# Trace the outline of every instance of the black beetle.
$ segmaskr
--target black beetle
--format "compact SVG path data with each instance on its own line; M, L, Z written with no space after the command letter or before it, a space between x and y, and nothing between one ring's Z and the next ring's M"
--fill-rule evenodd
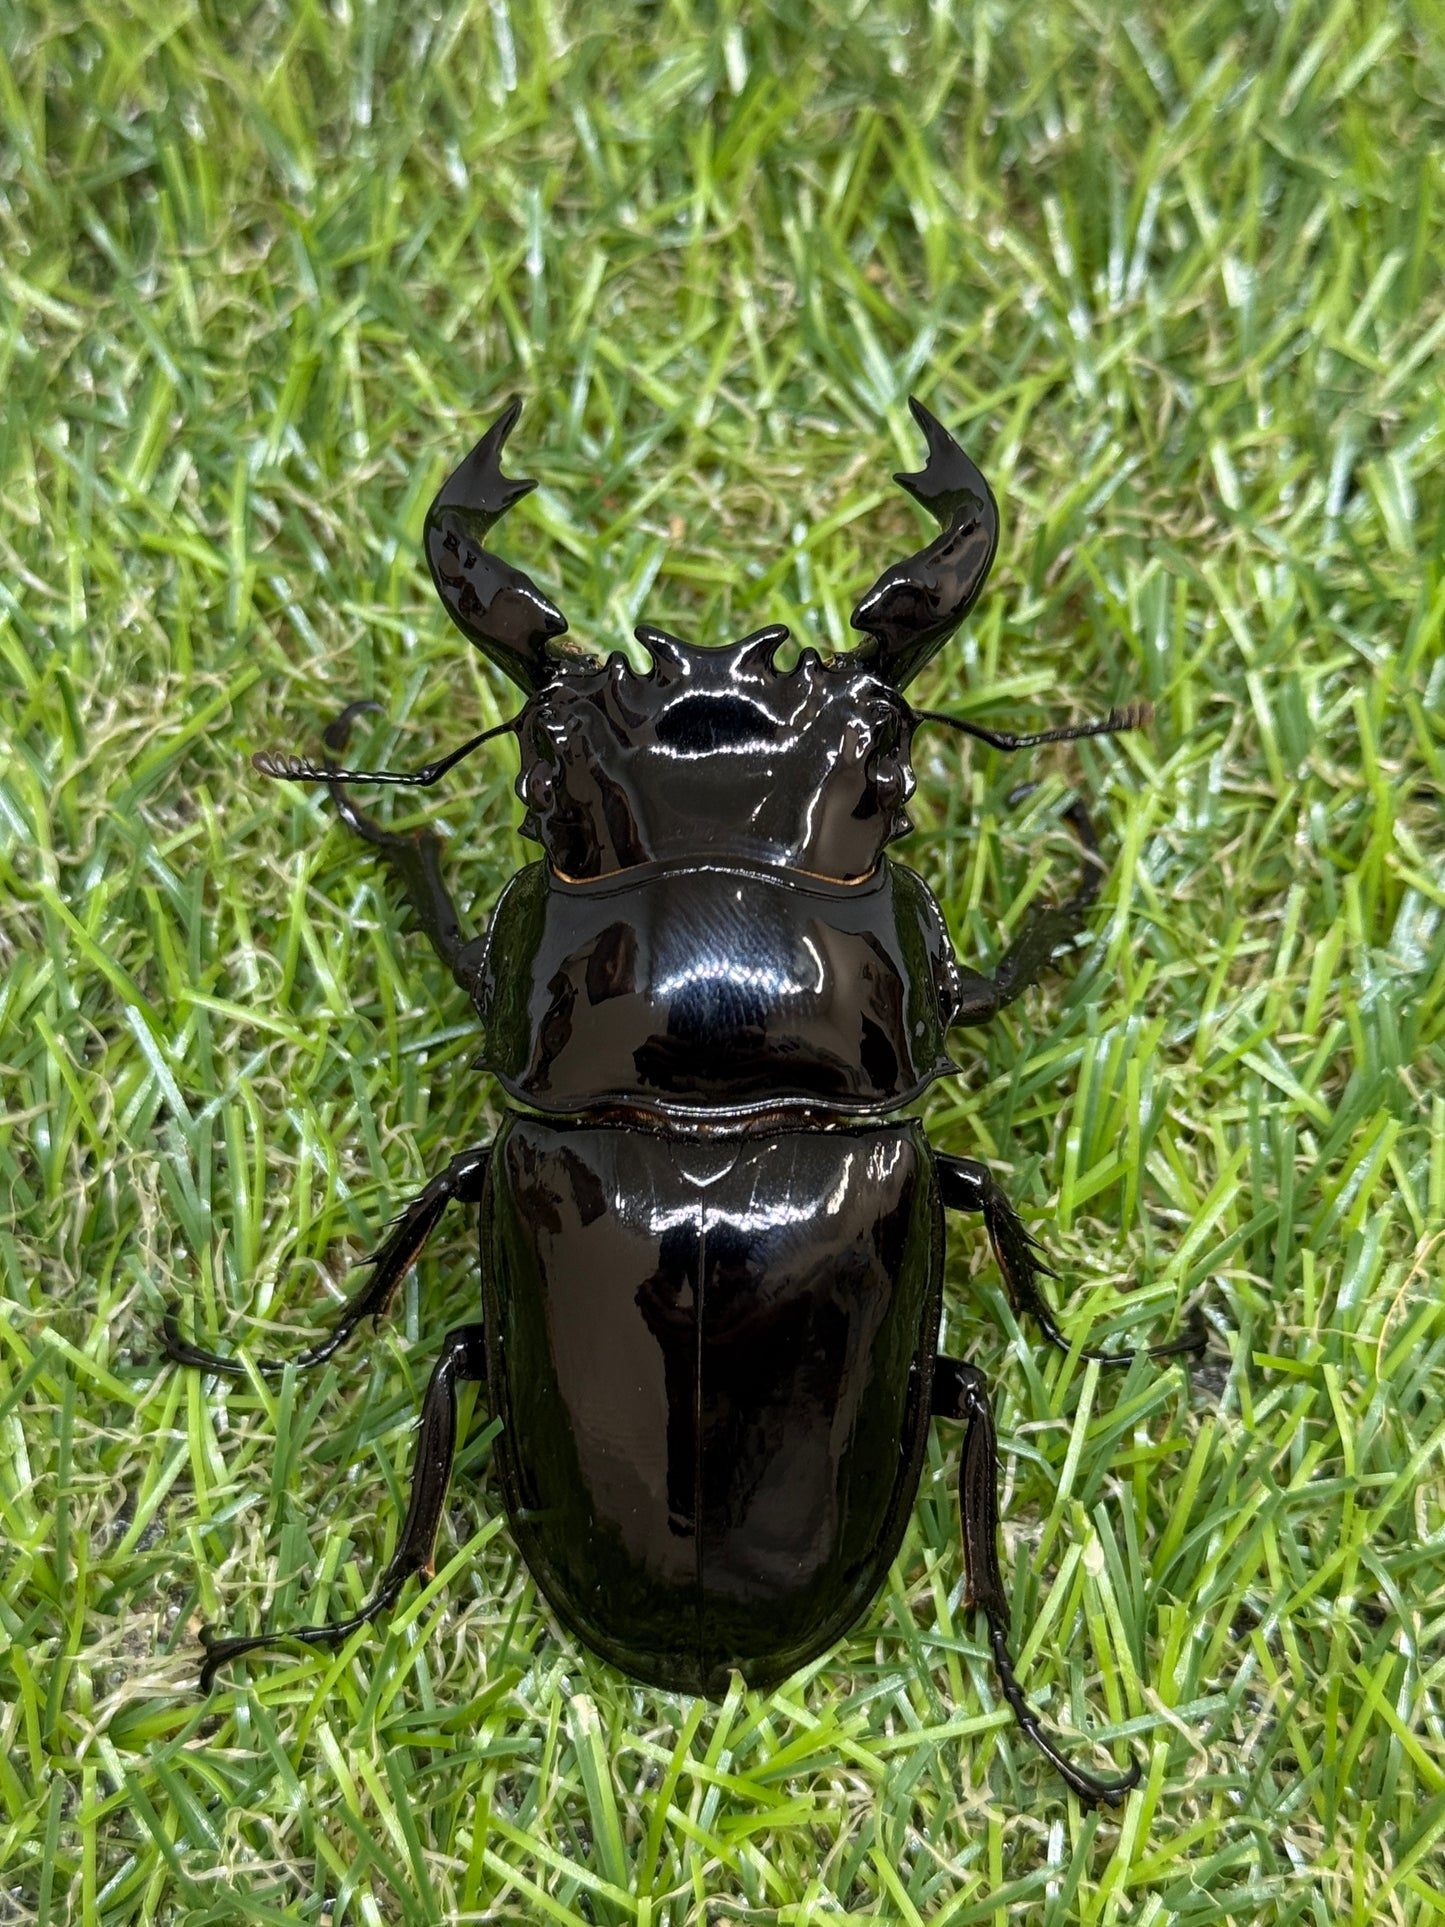
M462 1151L404 1208L330 1336L296 1362L328 1359L366 1317L380 1316L450 1200L479 1205L484 1317L448 1335L424 1397L411 1502L394 1556L366 1608L344 1623L208 1642L203 1691L226 1661L284 1639L336 1643L393 1603L409 1575L428 1571L453 1459L457 1382L484 1381L501 1427L497 1457L508 1516L521 1552L558 1619L623 1672L663 1688L716 1695L736 1668L754 1686L774 1684L832 1645L869 1605L895 1557L918 1486L930 1416L965 1421L960 1492L968 1602L984 1611L1001 1688L1020 1724L1083 1801L1119 1803L1140 1775L1098 1779L1063 1758L1025 1701L1007 1647L1009 1608L997 1556L996 1439L984 1377L974 1366L938 1354L945 1208L981 1213L1015 1310L1068 1350L1037 1282L1048 1267L984 1162L933 1152L917 1122L895 1116L944 1072L949 1028L984 1023L1028 986L1082 926L1101 868L1086 813L1072 808L1086 861L1072 897L1032 908L992 975L958 965L935 898L884 849L909 829L911 735L921 720L942 721L1005 749L1133 728L1142 711L1020 736L910 708L901 692L973 606L996 552L997 504L978 469L921 403L910 403L929 446L925 468L896 478L942 525L934 543L885 571L852 615L865 643L830 662L807 648L787 673L774 663L788 630L770 626L726 647L697 648L649 625L636 629L651 669L554 649L567 621L530 579L482 547L496 519L534 483L503 476L500 451L520 409L514 400L444 485L426 517L427 562L451 619L527 696L520 714L414 774L356 771L263 753L254 760L266 774L326 782L346 824L378 848L481 1021L483 1067L514 1100L492 1145ZM524 833L546 852L505 887L484 937L465 938L441 873L438 837L390 833L357 811L345 782L428 784L501 730L517 735ZM238 1374L239 1366L186 1343L170 1319L166 1349L181 1363ZM328 750L344 750L356 704L326 731ZM1194 1349L1197 1329L1154 1355Z

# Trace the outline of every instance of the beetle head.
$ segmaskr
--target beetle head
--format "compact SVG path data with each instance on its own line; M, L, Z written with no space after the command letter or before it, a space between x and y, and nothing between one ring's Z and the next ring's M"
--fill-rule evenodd
M434 582L454 622L531 697L517 724L523 762L517 789L529 808L522 832L541 842L561 875L590 880L649 862L727 856L847 882L872 875L884 845L910 828L903 806L915 786L908 756L914 715L900 692L968 612L983 585L997 545L998 513L986 480L934 416L915 399L909 403L929 445L924 468L896 479L941 523L935 542L885 570L852 613L868 641L827 665L809 648L787 674L777 671L774 654L788 631L770 627L725 648L698 648L651 626L635 632L652 654L651 669L638 675L620 654L601 662L554 655L548 645L568 628L560 610L521 572L485 550L484 540L499 517L535 483L503 475L500 454L521 407L514 399L447 480L427 512L426 551Z
M775 667L775 652L789 631L772 626L727 647L701 649L647 625L636 632L653 657L650 671L639 675L619 653L601 664L557 663L552 682L529 703L518 725L522 764L517 787L528 811L522 832L543 843L556 871L575 879L593 879L653 861L716 859L760 863L847 883L872 875L885 844L911 827L903 807L914 786L908 755L913 715L897 691L856 657L824 664L810 648L786 674Z

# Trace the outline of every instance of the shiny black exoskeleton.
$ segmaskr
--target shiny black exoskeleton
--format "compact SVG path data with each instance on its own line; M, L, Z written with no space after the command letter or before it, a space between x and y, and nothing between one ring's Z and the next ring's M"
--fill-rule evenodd
M431 783L496 729L410 776L258 756L266 773L326 781L347 824L379 848L480 1019L482 1066L512 1100L494 1143L461 1153L404 1209L335 1330L300 1362L328 1358L365 1317L381 1315L449 1200L479 1205L484 1315L446 1338L423 1405L413 1497L395 1555L365 1611L343 1624L211 1642L202 1684L227 1660L284 1638L332 1643L374 1617L430 1559L453 1457L456 1383L483 1381L498 1419L501 1484L516 1540L551 1607L581 1640L632 1676L675 1690L719 1694L736 1668L755 1686L777 1681L827 1649L869 1605L896 1554L920 1478L930 1417L964 1421L961 1496L968 1599L986 1614L999 1678L1016 1717L1084 1801L1118 1803L1139 1774L1103 1781L1069 1764L1039 1726L1014 1677L997 1546L995 1437L984 1379L973 1366L937 1355L946 1209L981 1212L1015 1307L1068 1349L1039 1290L1036 1248L985 1164L934 1153L916 1121L890 1121L952 1064L949 1031L990 1019L1080 930L1099 870L1086 816L1084 878L1066 904L1035 908L992 975L961 967L927 885L885 853L909 829L910 739L921 721L950 722L1006 749L1132 727L1140 712L1020 737L913 710L901 691L972 607L997 547L997 508L984 478L930 413L912 403L930 451L922 472L897 478L941 523L937 541L886 571L853 613L864 645L828 663L809 648L783 672L776 626L724 647L699 648L650 626L637 629L652 666L638 674L619 653L601 663L554 647L567 622L531 581L482 547L493 522L532 484L503 477L499 453L518 412L513 403L443 487L427 518L426 552L437 590L458 627L527 694L516 718L524 830L544 852L506 886L483 937L466 939L441 876L438 839L387 832L356 810L346 782ZM187 1344L169 1327L173 1356L218 1371L238 1367ZM352 710L326 736L344 749Z

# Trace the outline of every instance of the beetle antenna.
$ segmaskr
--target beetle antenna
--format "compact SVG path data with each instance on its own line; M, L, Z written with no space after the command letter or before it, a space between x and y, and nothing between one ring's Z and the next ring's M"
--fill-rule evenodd
M914 709L914 723L929 722L939 723L1004 751L1015 751L1047 744L1123 733L1147 727L1153 717L1153 704L1142 702L1113 708L1105 718L1028 733L996 731L964 718L930 710Z
M252 755L252 764L262 775L289 780L332 782L365 782L405 786L430 787L477 748L497 736L516 731L523 711L475 736L455 750L413 772L400 772L339 769L329 762L319 763L284 752L261 750ZM368 701L352 704L328 728L324 736L331 747L342 748L353 716L363 709L379 709L381 705ZM333 740L333 731L339 732L340 741Z

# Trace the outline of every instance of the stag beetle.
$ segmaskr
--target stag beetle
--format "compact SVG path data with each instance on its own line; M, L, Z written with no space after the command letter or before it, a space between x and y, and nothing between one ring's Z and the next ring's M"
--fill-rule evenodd
M568 622L531 580L482 546L495 522L534 483L503 475L500 454L521 406L514 400L444 484L425 518L425 552L439 597L461 632L526 693L518 715L411 774L258 754L264 774L325 782L345 823L378 850L481 1023L478 1060L512 1100L493 1143L460 1152L404 1207L330 1335L296 1362L328 1360L366 1317L380 1317L450 1201L479 1205L483 1313L446 1337L424 1398L410 1505L394 1555L364 1609L344 1622L207 1642L202 1691L228 1661L284 1640L334 1644L390 1607L411 1575L428 1572L453 1460L457 1383L483 1383L501 1426L496 1454L507 1514L521 1553L555 1614L584 1644L639 1681L717 1696L735 1669L754 1687L775 1684L838 1641L874 1598L896 1554L917 1489L931 1416L964 1422L960 1492L967 1601L985 1614L998 1681L1020 1725L1083 1802L1119 1804L1140 1773L1102 1779L1073 1766L1039 1724L1015 1675L997 1546L997 1448L985 1377L973 1365L938 1354L946 1209L981 1214L1015 1310L1069 1350L1037 1280L1049 1267L985 1162L934 1152L917 1121L896 1116L953 1065L949 1029L985 1023L1020 994L1082 926L1101 871L1086 813L1074 806L1085 866L1067 902L1033 906L992 974L960 966L931 891L884 850L908 830L913 730L936 720L1007 750L1132 728L1141 711L1020 736L910 707L902 692L972 608L995 555L999 517L990 486L946 429L915 399L927 464L896 478L940 523L940 537L883 573L852 614L864 643L829 662L807 648L786 673L775 662L788 630L771 625L725 647L698 647L648 624L634 632L652 659L647 673L554 647ZM466 937L443 879L438 836L389 832L359 811L345 784L428 784L501 732L518 740L524 834L546 852L505 885L484 936ZM166 1347L178 1362L239 1376L239 1365L184 1341L172 1317ZM343 753L357 704L326 731L327 750ZM1197 1329L1152 1355L1195 1349Z

